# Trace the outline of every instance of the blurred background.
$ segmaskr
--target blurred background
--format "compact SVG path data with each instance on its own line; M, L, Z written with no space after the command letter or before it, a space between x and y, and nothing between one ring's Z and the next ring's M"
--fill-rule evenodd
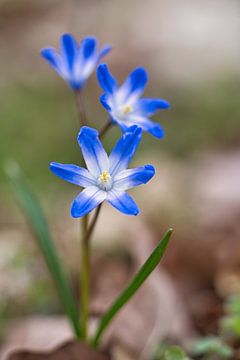
M170 313L177 303L183 318L179 319L178 330L174 329L172 318L170 329L162 330L157 324L151 347L166 337L181 339L179 328L185 330L186 337L215 332L219 318L223 312L223 302L230 295L240 292L240 246L239 242L240 194L240 147L240 91L240 2L236 0L167 0L120 0L68 0L40 0L0 0L0 105L1 130L0 135L0 196L0 334L3 344L13 343L29 327L45 329L45 325L30 322L44 316L49 321L48 314L58 322L62 311L46 268L16 202L3 170L5 163L10 159L15 159L23 170L44 209L64 263L68 269L77 295L77 273L80 267L78 253L79 224L69 216L69 206L78 189L53 177L49 170L49 161L81 164L82 160L76 139L78 124L74 98L64 82L54 72L39 55L40 49L48 45L58 47L60 34L71 31L79 40L86 35L96 35L101 44L110 43L114 48L105 60L120 82L137 66L144 66L149 72L149 82L145 95L167 99L172 104L172 110L159 112L154 120L161 123L167 136L160 142L146 134L134 161L135 165L153 163L159 171L154 180L145 187L135 189L132 193L142 210L141 216L130 220L105 205L101 215L93 243L94 249L100 249L93 258L93 306L100 307L121 289L137 264L143 262L154 244L168 227L174 227L174 236L153 291L159 286L162 292L154 310L158 311L162 301ZM88 119L99 130L108 116L98 100L101 93L94 73L88 82L83 95ZM127 347L136 351L143 351L143 344L127 341L120 326L112 329ZM104 141L109 151L120 133L119 129L112 129ZM151 302L144 309L151 329L150 315ZM14 326L16 319L20 330L12 335ZM132 320L139 324L141 312ZM145 332L139 335L147 341ZM162 300L163 296L173 301Z

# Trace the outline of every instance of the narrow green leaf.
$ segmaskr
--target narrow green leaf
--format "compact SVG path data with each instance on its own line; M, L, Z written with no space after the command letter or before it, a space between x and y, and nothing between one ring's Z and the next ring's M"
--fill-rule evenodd
M28 185L17 163L10 161L6 167L6 172L11 181L12 185L24 214L35 237L50 272L57 288L60 299L72 326L74 332L77 337L80 337L80 333L78 319L78 312L67 277L62 267L52 238L45 218L37 200Z
M128 301L136 292L147 278L152 272L159 263L162 257L165 252L167 246L173 230L169 229L165 234L163 238L157 246L144 264L140 269L131 282L127 287L120 295L106 312L101 319L95 335L92 341L92 345L96 347L99 345L102 336L107 327L114 317Z

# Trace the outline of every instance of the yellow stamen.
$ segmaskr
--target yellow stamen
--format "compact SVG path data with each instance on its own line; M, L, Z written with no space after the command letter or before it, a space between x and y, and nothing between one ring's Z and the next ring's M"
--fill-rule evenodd
M108 171L103 171L101 175L100 176L100 180L103 182L107 182L110 178L111 177Z
M133 109L131 105L126 105L123 110L124 115L126 115L133 111Z

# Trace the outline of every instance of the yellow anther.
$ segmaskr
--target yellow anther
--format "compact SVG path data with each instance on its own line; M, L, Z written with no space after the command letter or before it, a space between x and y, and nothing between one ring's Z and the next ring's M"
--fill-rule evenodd
M126 115L133 111L133 109L131 105L126 105L123 110L124 115Z
M103 182L107 182L111 177L108 171L103 171L101 175L100 176L100 180Z

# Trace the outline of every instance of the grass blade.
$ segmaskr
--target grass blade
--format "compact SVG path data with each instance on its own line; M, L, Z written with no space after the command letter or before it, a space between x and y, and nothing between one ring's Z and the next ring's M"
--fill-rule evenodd
M11 181L13 189L16 194L17 198L32 231L35 236L36 240L57 288L59 296L65 311L69 319L75 334L79 339L80 333L78 319L78 312L67 277L62 267L45 218L37 200L28 185L17 163L13 162L9 162L6 167L6 172Z
M99 344L102 336L107 327L114 317L128 301L136 292L156 267L159 263L161 259L164 254L171 236L173 230L169 229L164 236L157 246L143 265L135 276L131 282L127 287L114 302L111 306L102 317L98 326L95 336L92 341L92 345L96 348Z

